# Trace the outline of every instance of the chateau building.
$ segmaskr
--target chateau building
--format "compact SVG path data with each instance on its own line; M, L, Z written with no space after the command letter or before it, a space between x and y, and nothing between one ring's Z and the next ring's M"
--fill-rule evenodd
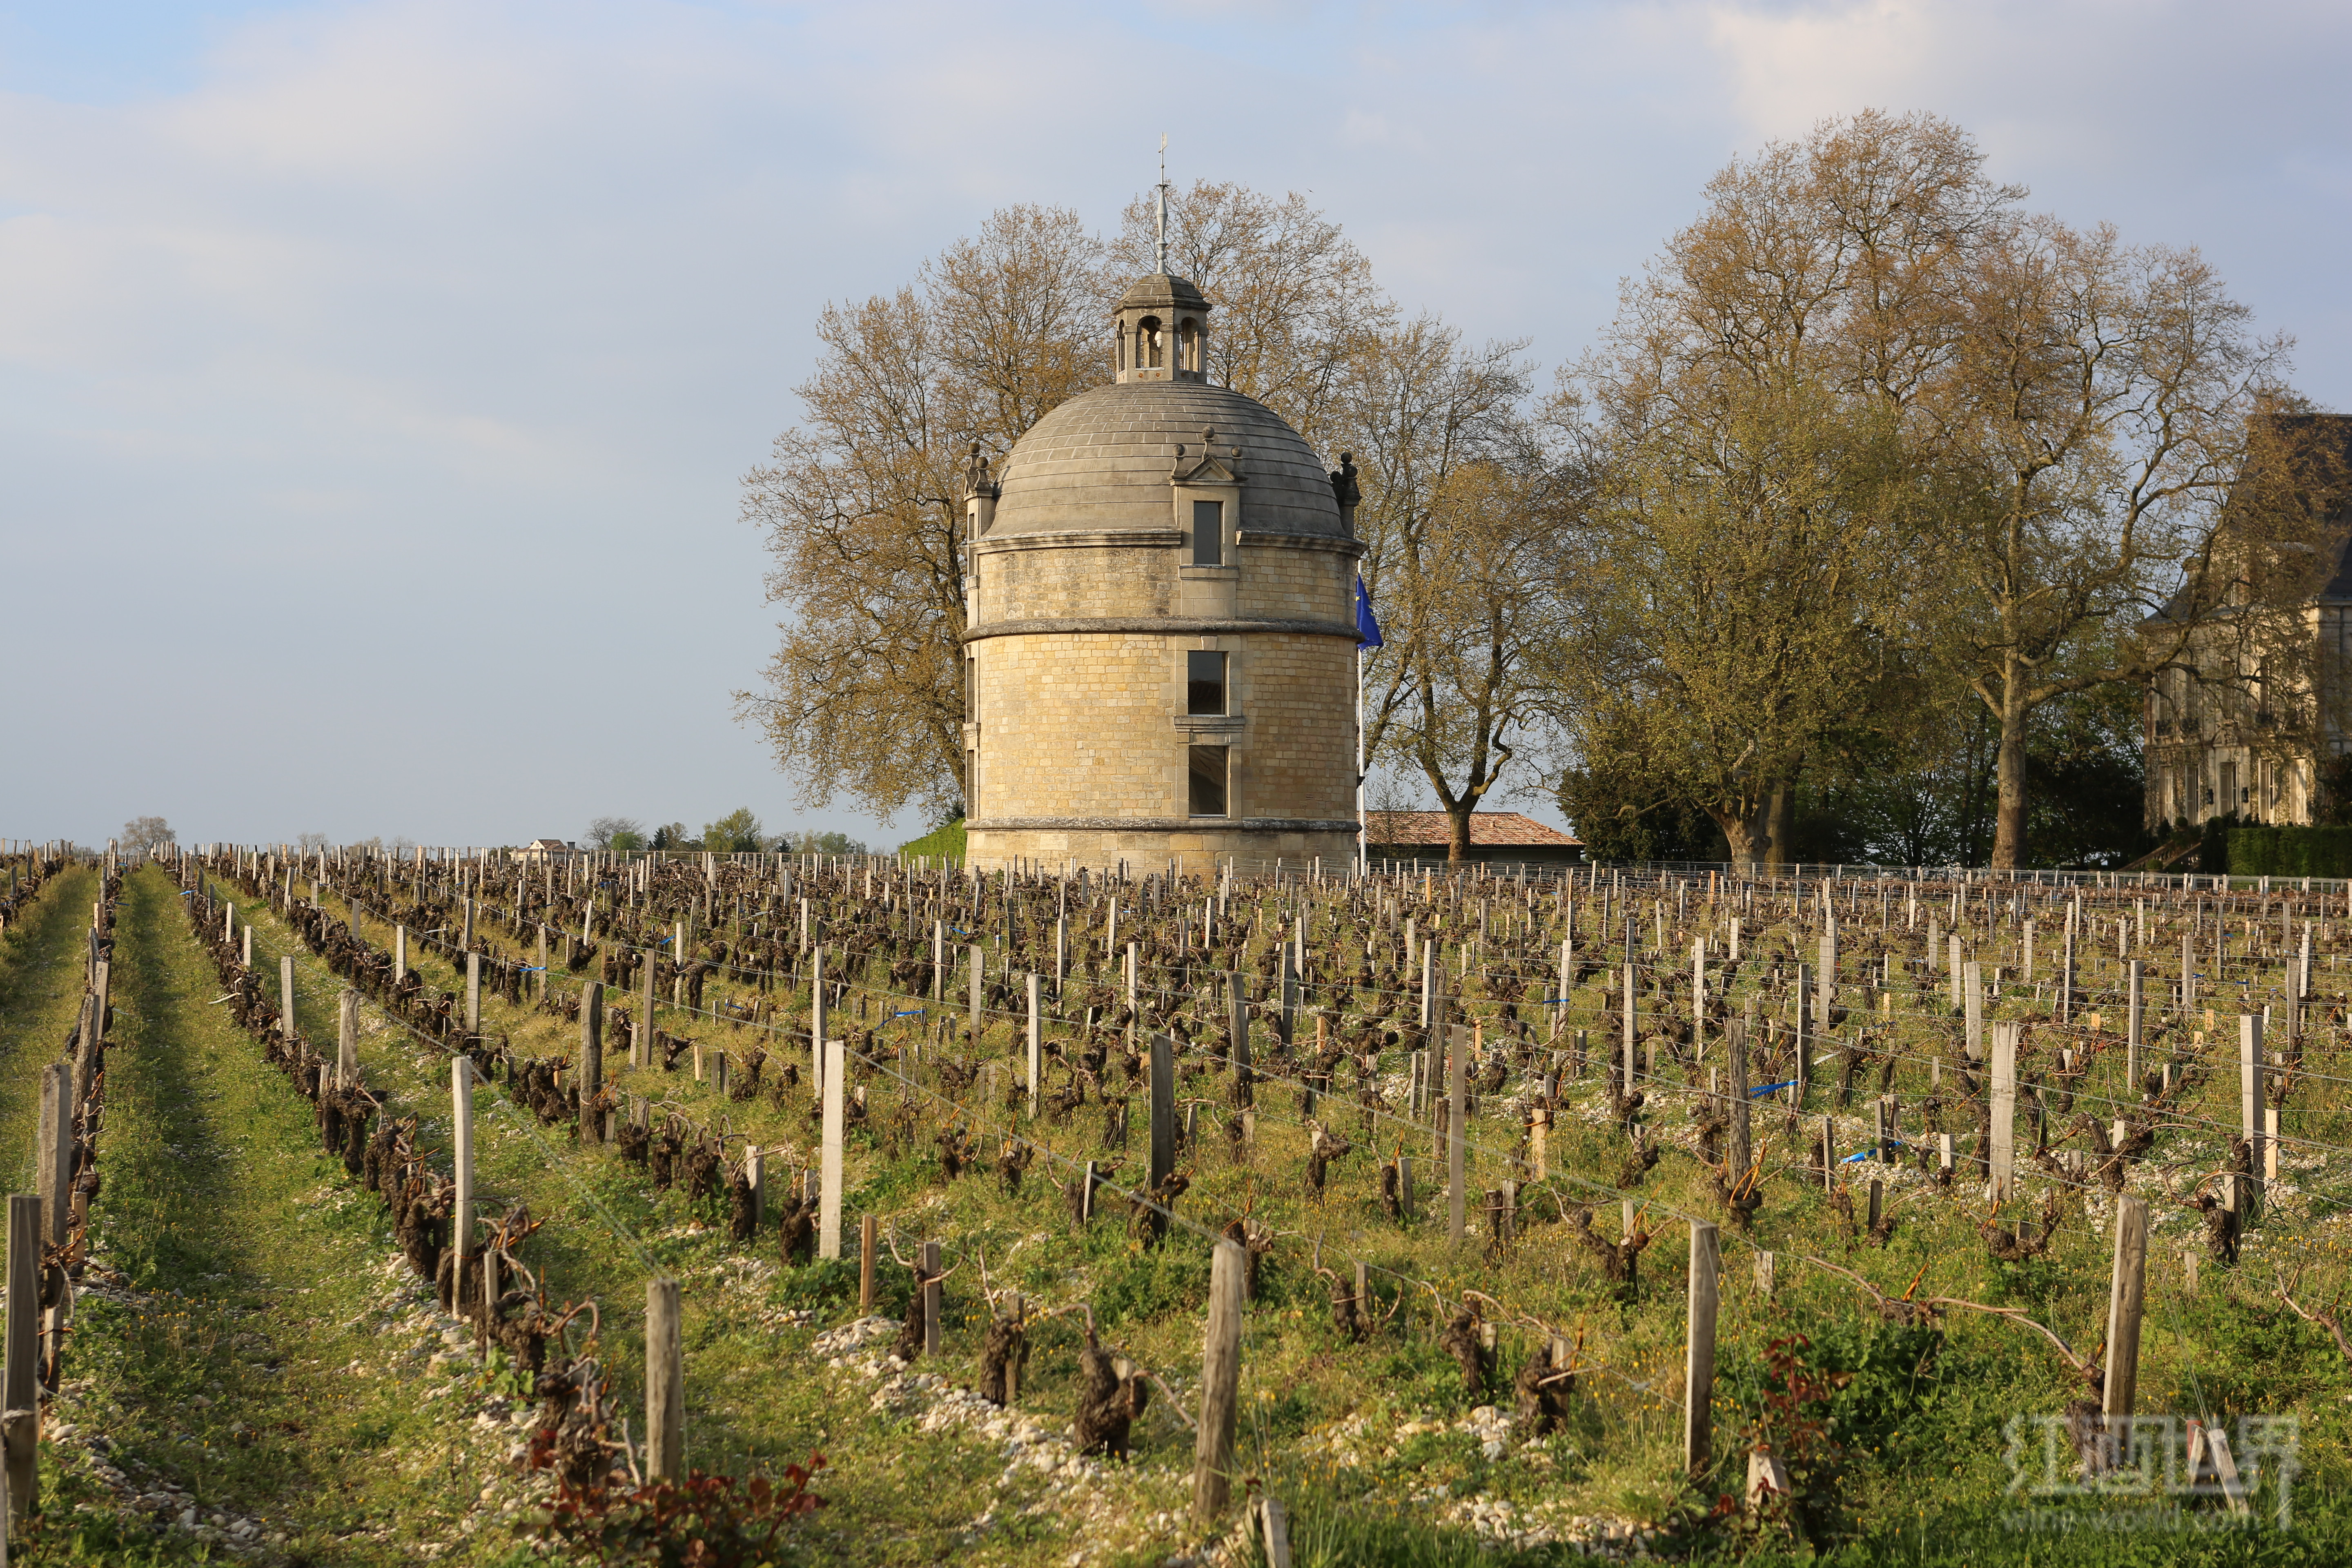
M966 486L965 758L969 863L986 869L1013 863L1208 871L1223 861L1347 864L1357 853L1357 650L1353 466L1328 472L1299 435L1268 407L1205 379L1211 306L1192 282L1162 272L1137 279L1113 310L1115 380L1059 405L1015 444L993 479L976 458Z
M2145 824L2197 823L2234 813L2243 821L2278 826L2309 825L2322 804L2322 769L2352 749L2352 508L2340 503L2326 508L2336 535L2322 586L2299 609L2300 632L2311 644L2280 665L2301 672L2294 679L2266 679L2258 656L2224 624L2193 637L2190 651L2206 679L2197 679L2186 669L2169 669L2149 683L2144 696ZM2306 414L2286 421L2339 463L2352 457L2352 418ZM2148 622L2158 626L2170 607Z

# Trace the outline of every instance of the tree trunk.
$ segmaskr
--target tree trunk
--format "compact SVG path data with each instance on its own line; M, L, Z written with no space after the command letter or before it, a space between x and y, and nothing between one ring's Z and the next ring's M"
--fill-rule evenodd
M1728 860L1750 875L1756 873L1759 844L1767 839L1764 812L1750 816L1733 811L1702 807L1727 839Z
M1465 795L1461 800L1446 803L1450 835L1448 858L1450 864L1464 863L1471 858L1471 818L1475 798Z
M1791 781L1783 781L1771 785L1765 807L1764 823L1767 837L1765 847L1765 864L1768 868L1777 870L1790 864L1789 847L1793 837L1794 787Z
M1995 838L1990 865L1996 869L2016 869L2021 865L2025 850L2026 806L2026 707L2014 692L2004 692L1997 762L1998 790Z

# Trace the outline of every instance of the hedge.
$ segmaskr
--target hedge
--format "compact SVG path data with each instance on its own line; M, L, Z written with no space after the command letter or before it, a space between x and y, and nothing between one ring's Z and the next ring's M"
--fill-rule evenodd
M2352 826L2258 826L2233 830L2228 837L2228 874L2236 876L2352 878Z

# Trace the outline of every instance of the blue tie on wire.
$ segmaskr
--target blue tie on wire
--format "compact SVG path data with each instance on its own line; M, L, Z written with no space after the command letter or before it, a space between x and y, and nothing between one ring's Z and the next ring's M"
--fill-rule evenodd
M1762 1086L1752 1087L1748 1092L1750 1099L1757 1098L1773 1093L1782 1089L1793 1087L1798 1080L1786 1080L1782 1082Z

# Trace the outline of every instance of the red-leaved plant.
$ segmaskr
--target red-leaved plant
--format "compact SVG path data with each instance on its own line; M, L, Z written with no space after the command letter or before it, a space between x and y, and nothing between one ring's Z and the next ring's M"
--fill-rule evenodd
M808 1466L787 1465L780 1483L761 1475L739 1483L738 1478L692 1471L684 1481L656 1480L639 1487L562 1487L541 1517L538 1533L599 1564L658 1564L663 1568L762 1568L778 1561L778 1535L791 1521L814 1512L824 1501L807 1489L814 1473L827 1464L823 1455L812 1455Z

